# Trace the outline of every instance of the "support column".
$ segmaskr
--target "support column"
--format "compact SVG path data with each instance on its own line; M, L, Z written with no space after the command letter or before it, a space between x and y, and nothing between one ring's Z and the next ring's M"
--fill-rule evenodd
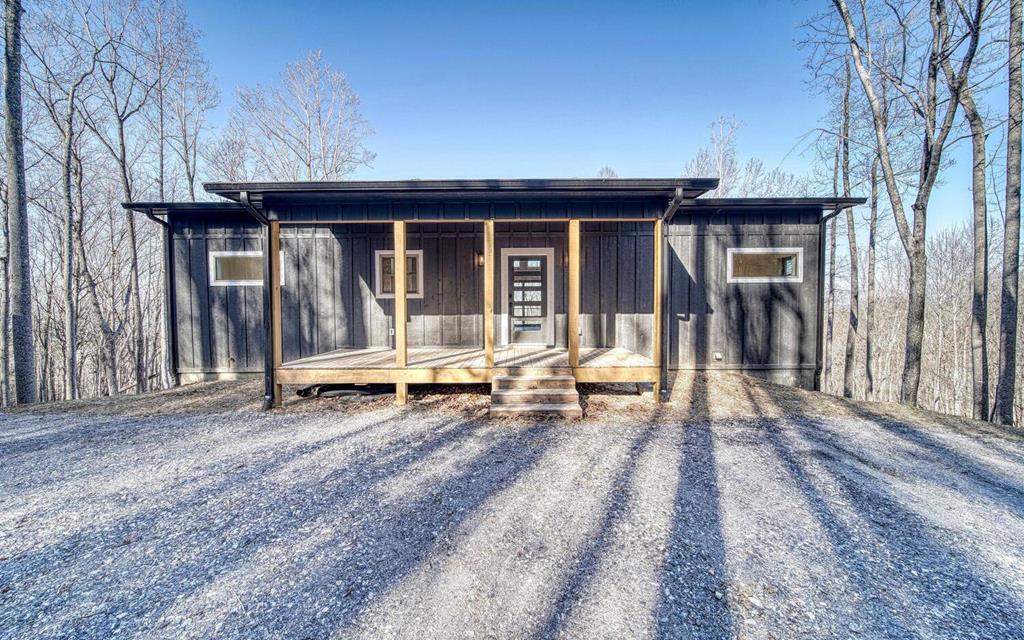
M485 367L494 368L494 352L495 334L494 311L494 297L495 261L494 257L495 237L494 220L486 220L484 224L484 285L483 318L483 339L485 355Z
M393 225L394 257L394 287L395 291L394 304L395 362L397 368L404 369L408 366L407 349L407 282L406 221L395 221ZM408 392L408 383L400 382L396 384L396 403L402 405L407 404Z
M579 321L580 299L580 249L581 245L579 220L569 220L568 225L568 307L567 311L568 339L568 356L570 366L574 368L579 367Z
M658 370L657 378L653 385L654 402L661 402L662 380L665 373L662 360L663 283L664 271L664 220L660 218L654 222L654 234L653 321L653 350L652 359Z
M272 376L271 380L272 406L277 407L281 406L282 400L282 387L277 381L276 370L281 367L283 359L282 317L281 310L281 275L280 252L280 223L276 221L269 221L268 226L269 239L268 254L265 259L269 270L270 292L270 301L269 310L271 321Z

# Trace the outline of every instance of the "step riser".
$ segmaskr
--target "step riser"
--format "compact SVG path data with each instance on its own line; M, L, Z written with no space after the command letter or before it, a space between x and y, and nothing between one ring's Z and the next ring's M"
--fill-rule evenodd
M497 377L492 380L492 390L575 390L576 386L575 379L571 378L499 378Z
M526 393L517 393L511 394L499 392L497 393L492 393L491 400L492 404L499 405L530 404L556 404L579 403L579 395L574 391L557 392L539 391L530 391Z

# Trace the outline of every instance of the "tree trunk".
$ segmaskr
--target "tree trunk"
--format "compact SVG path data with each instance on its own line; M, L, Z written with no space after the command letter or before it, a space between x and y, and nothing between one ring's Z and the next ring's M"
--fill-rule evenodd
M100 360L105 373L106 391L110 397L118 394L118 383L116 337L120 330L113 330L104 317L97 290L97 285L88 266L81 236L81 225L75 228L79 236L76 248L78 255L80 270L85 282L85 287L100 329L102 352L103 356Z
M843 394L845 398L852 398L856 348L859 317L859 293L858 252L855 222L853 208L849 207L845 211L846 217L850 267L850 290L849 313L844 363ZM850 157L849 146L850 124L850 98L851 78L849 64L847 61L842 108L842 123L841 138L843 196L850 197Z
M865 395L867 400L874 400L875 393L874 328L875 288L876 270L877 207L878 203L878 162L877 157L872 160L870 175L870 210L868 238L867 265L867 296L865 314L865 372L866 384Z
M75 95L76 91L73 86L68 95L68 105L65 117L62 164L62 195L64 202L63 239L63 293L65 298L64 329L65 333L64 374L64 383L65 399L76 399L79 394L77 386L77 314L75 288L74 257L74 232L75 218L72 194L72 179L71 175Z
M986 133L982 119L976 108L970 88L964 88L961 95L961 102L971 130L972 156L973 238L973 262L971 340L972 362L972 414L975 419L986 419L989 414L989 387L986 325L987 321L988 273L987 207L986 168L987 157L986 148Z
M904 365L899 402L913 406L918 406L918 394L921 372L921 358L924 333L927 262L923 242L915 239L911 246L911 253L909 261L909 291L907 308Z
M1021 75L1022 53L1022 13L1021 2L1014 1L1010 3L1008 72L1008 106L1006 178L1006 211L1004 227L1004 237L999 351L1000 355L995 418L996 422L1007 425L1013 424L1014 418L1018 297L1019 240L1020 226L1022 92Z
M15 394L17 403L31 403L37 399L35 355L32 327L32 295L29 253L29 229L24 162L21 81L21 20L22 8L20 0L7 0L5 4L5 54L4 63L5 85L5 134L8 169L9 239L11 327L14 367Z
M129 240L129 258L131 309L135 382L134 389L136 393L144 392L148 388L145 361L145 343L143 325L143 316L141 304L137 236L134 212L127 212L126 216ZM128 175L128 165L124 125L124 121L119 118L117 122L118 144L118 164L123 193L126 201L133 201L131 182Z

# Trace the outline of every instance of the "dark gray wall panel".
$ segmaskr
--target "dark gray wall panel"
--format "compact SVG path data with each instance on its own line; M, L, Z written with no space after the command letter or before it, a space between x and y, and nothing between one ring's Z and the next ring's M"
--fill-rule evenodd
M819 228L817 222L820 212L816 210L764 211L742 211L680 215L668 226L669 246L668 360L670 368L725 367L767 372L766 377L803 386L812 386L816 352L817 326ZM731 247L799 247L803 249L803 281L799 283L726 283L727 249ZM714 359L714 352L722 353L722 361Z
M654 248L653 227L651 223L624 222L620 223L581 223L581 347L621 347L647 356L653 353L653 292Z
M220 215L207 217L201 221L186 217L170 219L173 231L172 250L175 264L173 290L176 312L173 324L178 344L177 367L183 373L205 372L261 371L264 338L262 325L263 319L262 289L258 287L210 287L208 271L208 252L222 250L262 250L262 229L247 216Z

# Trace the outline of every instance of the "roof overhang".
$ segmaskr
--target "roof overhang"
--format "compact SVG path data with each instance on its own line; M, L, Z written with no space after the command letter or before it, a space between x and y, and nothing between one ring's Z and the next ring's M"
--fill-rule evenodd
M222 212L223 213L245 213L244 205L236 202L216 201L214 202L136 202L122 203L122 207L127 210L145 214L160 215L166 215L170 213L193 213L197 214Z
M802 197L798 198L702 198L683 202L678 208L675 214L684 214L688 211L703 211L712 210L756 208L812 208L819 209L823 215L823 220L827 220L836 215L842 210L865 203L867 198L845 197Z
M204 187L207 192L238 202L247 197L252 206L262 209L262 203L269 197L300 201L329 200L424 199L523 198L671 198L681 189L686 198L695 198L718 186L718 179L705 179L670 178L666 179L504 179L482 180L434 180L299 182L205 183Z

